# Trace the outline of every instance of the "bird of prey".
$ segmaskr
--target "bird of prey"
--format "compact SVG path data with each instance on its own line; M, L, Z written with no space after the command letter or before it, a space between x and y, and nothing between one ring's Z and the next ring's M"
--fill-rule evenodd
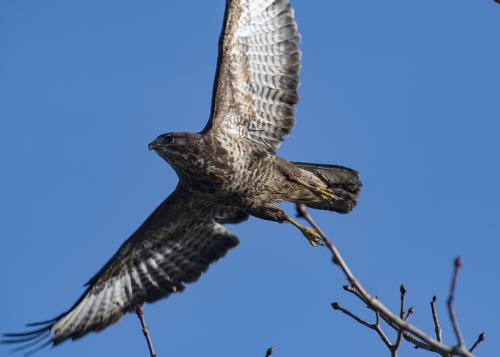
M361 185L357 172L341 166L290 162L276 155L276 151L284 138L291 131L295 121L295 104L300 100L297 93L301 56L298 46L300 37L294 17L294 12L288 0L227 0L223 27L219 42L219 52L209 122L200 133L176 132L161 135L148 146L174 168L179 180L176 189L146 220L87 284L87 289L71 308L54 319L30 325L35 329L24 333L5 334L3 343L51 344L56 345L68 339L74 340L94 331L99 331L116 322L127 312L132 312L146 302L152 302L184 289L186 284L196 281L209 265L225 255L227 251L238 244L238 239L222 225L228 223L239 223L252 216L281 223L289 223L297 227L313 246L321 242L316 230L301 225L279 208L276 203L285 201L304 204L309 207L343 213L349 212L355 205Z

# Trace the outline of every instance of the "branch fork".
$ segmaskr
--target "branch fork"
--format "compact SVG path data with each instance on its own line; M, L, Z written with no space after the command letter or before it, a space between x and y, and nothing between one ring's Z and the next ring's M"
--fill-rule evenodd
M460 356L465 357L474 357L473 353L476 348L485 338L485 334L481 332L471 348L466 348L464 340L453 305L459 271L462 266L462 261L459 257L455 259L449 294L447 301L448 312L457 343L453 345L448 345L443 342L442 332L439 322L436 306L437 299L434 295L431 301L431 312L434 323L436 338L431 337L408 321L414 310L411 306L407 311L405 306L407 290L404 285L400 285L400 306L398 315L387 308L377 297L371 296L361 283L352 272L337 248L314 221L303 204L297 204L297 210L298 216L306 220L319 234L325 247L331 252L334 264L339 266L350 284L344 286L344 290L350 293L363 302L375 315L375 323L370 323L343 307L337 302L332 303L332 308L343 313L367 328L374 330L389 350L392 357L396 357L403 338L415 347L436 353L444 357ZM395 341L391 342L381 326L381 319L398 334Z

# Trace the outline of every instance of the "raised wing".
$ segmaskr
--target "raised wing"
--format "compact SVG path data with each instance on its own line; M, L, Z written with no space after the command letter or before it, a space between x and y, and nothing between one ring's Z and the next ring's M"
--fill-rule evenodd
M88 288L71 309L52 320L30 325L38 327L34 330L24 333L5 334L2 343L24 343L24 347L39 343L42 347L51 343L56 345L68 339L77 339L92 331L99 331L120 319L125 313L133 311L139 305L157 300L184 289L184 284L196 281L210 264L226 254L228 250L238 244L238 239L213 219L205 204L185 191L179 188L160 205L143 224L120 248L108 262L88 283Z
M211 117L204 132L215 130L239 138L243 137L262 145L267 149L273 151L277 149L284 138L293 128L295 120L295 105L298 101L297 89L299 84L298 76L301 56L298 46L300 38L294 18L293 9L287 0L228 0L223 29L219 42L219 57L212 101Z

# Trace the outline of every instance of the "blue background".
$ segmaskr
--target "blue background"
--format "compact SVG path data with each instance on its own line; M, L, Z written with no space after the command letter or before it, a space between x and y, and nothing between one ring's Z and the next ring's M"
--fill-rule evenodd
M412 321L430 334L434 333L429 307L430 296L437 293L446 342L454 343L444 306L454 256L461 255L465 264L459 279L456 306L465 337L470 344L481 330L486 330L489 340L478 348L478 355L493 356L500 350L499 230L500 120L500 6L491 1L440 0L436 1L293 1L302 38L303 64L297 126L278 153L291 160L342 164L358 169L365 184L358 208L348 215L313 212L319 223L337 243L351 267L371 292L397 311L400 282L407 284L409 302L417 312ZM23 323L54 317L72 305L87 281L174 187L177 179L172 169L146 147L149 141L164 131L200 131L208 118L218 39L225 1L0 1L0 150L1 170L0 331L22 330ZM334 299L371 319L371 314L340 287L346 282L323 248L312 249L293 227L254 219L230 229L240 237L241 245L183 293L144 308L159 356L263 356L267 346L275 346L275 356L388 356L388 352L378 337L329 307ZM147 356L146 345L135 316L130 315L102 333L40 352L38 356ZM402 356L425 355L405 343ZM7 348L0 346L0 355L7 355Z

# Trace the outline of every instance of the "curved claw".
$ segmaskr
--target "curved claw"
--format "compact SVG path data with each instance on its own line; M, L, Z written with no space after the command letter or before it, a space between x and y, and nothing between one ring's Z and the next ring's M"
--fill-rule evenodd
M301 231L307 239L311 245L311 246L315 247L319 245L323 245L323 243L322 239L318 233L314 228L302 227Z
M311 228L304 226L300 224L296 221L289 217L288 218L287 216L286 221L292 224L300 230L301 232L307 239L312 246L315 247L319 245L324 245L321 237L317 231L313 228Z
M297 183L307 188L316 194L327 200L330 200L338 198L337 197L334 192L334 191L328 188L321 188L310 184L302 180L295 180Z
M335 199L336 197L333 191L334 190L332 190L328 188L324 188L322 189L318 189L316 192L322 196L324 198L328 200Z

